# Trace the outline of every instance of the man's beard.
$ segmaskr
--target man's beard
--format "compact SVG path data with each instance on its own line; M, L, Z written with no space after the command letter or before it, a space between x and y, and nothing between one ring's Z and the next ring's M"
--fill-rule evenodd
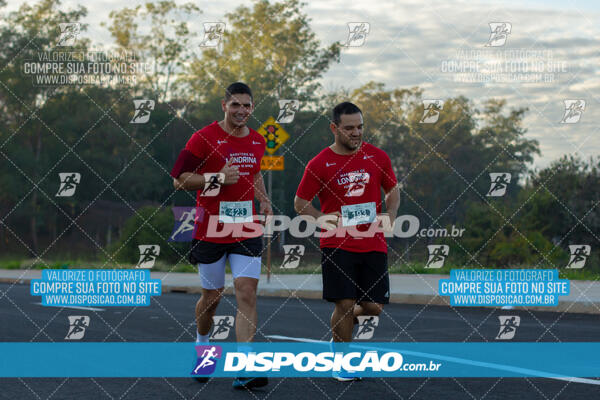
M353 151L357 149L360 145L362 143L362 139L359 139L357 144L354 147L352 144L352 139L348 139L345 141L341 141L341 144L347 149L345 150Z

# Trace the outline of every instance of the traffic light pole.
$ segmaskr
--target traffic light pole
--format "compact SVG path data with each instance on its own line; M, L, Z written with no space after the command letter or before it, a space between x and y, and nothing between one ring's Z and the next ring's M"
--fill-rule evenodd
M271 282L270 281L271 269L271 248L272 234L271 236L267 236L267 283ZM267 173L268 177L267 176L268 182L268 194L269 198L273 199L272 188L272 171L268 169Z

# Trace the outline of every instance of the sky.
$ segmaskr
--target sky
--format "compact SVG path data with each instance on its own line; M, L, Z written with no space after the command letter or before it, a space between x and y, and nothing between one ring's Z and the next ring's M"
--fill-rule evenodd
M428 1L425 7L423 1L358 0L310 1L304 9L311 20L311 27L323 45L347 40L349 33L348 22L367 22L370 29L363 46L343 48L340 63L332 65L320 82L326 91L342 88L354 89L372 80L383 82L387 89L422 87L425 99L444 99L462 95L472 100L476 106L490 98L505 98L510 108L529 107L523 124L527 129L526 137L539 140L541 153L534 161L535 168L541 168L565 154L577 154L585 159L600 155L600 129L594 121L600 119L600 2L582 1ZM93 2L66 0L62 2L64 10L82 3L89 11L84 21L90 25L84 35L96 43L112 43L112 38L100 22L107 21L109 11L146 3L140 0L97 0ZM224 14L247 2L232 0L225 3L221 1L194 1L203 12L197 25L201 30L202 22L225 21ZM577 123L560 123L565 113L565 100L583 99L586 106ZM509 23L511 28L502 46L486 46L490 37L490 23ZM25 2L18 0L8 0L6 10L15 10ZM505 80L498 82L498 75Z

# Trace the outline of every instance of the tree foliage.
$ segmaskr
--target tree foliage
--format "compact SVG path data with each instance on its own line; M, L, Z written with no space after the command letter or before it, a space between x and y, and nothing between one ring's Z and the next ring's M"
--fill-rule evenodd
M223 35L222 44L219 48L206 48L198 59L192 61L183 80L189 85L189 95L200 100L220 97L229 83L236 81L244 81L262 98L267 97L299 99L304 102L314 99L315 93L320 86L318 79L328 70L331 63L339 60L340 44L336 42L323 49L310 26L308 17L302 10L303 3L296 0L287 0L272 3L266 0L260 0L255 2L251 8L245 5L238 7L235 11L225 14L227 26Z
M151 71L146 74L141 74L139 82L141 88L156 95L159 100L169 99L177 87L173 88L174 82L191 53L192 42L196 34L191 29L189 20L193 21L199 17L201 10L192 2L178 4L174 1L163 0L155 2L150 2L131 8L126 7L120 10L111 11L109 17L111 21L108 28L120 50L133 51L140 60L151 65ZM146 29L140 29L142 24Z

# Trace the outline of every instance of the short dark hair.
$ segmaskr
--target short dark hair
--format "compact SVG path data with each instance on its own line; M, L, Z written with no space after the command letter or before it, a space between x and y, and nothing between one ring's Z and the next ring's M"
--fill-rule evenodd
M253 102L253 96L251 90L245 83L239 82L234 82L227 87L225 91L225 95L224 98L225 102L229 101L232 95L237 94L248 94Z
M350 114L360 113L362 116L362 112L359 107L354 104L350 102L343 102L333 107L332 118L333 122L338 126L341 121L341 115Z

